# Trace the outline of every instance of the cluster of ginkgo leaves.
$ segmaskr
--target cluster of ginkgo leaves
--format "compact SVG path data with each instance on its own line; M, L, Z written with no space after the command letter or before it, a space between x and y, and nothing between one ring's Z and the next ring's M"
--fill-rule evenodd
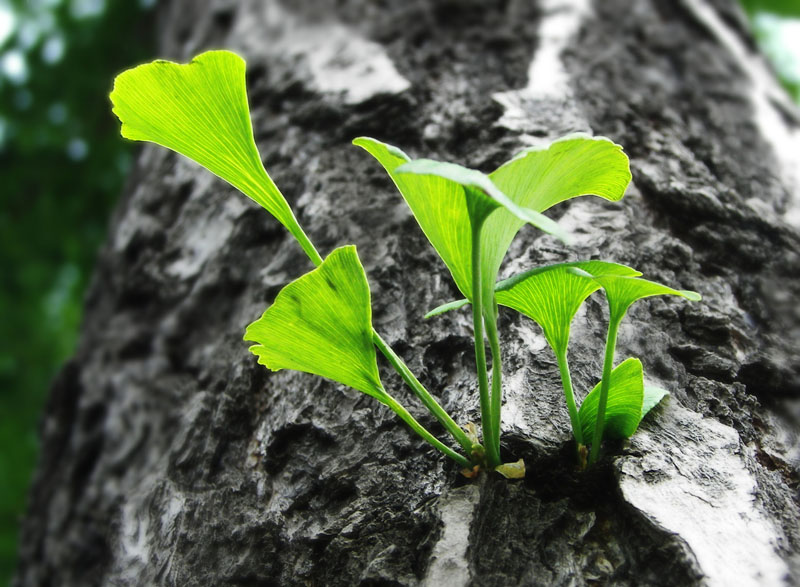
M473 425L459 426L372 327L369 284L354 245L338 247L323 260L264 167L253 137L245 84L245 62L227 50L202 53L186 66L159 60L119 74L110 97L126 138L157 143L196 161L264 207L294 236L316 268L285 286L268 309L244 333L260 363L273 370L292 369L324 376L367 394L389 407L419 435L472 474L485 467L511 477L524 476L524 464L500 462L500 415L502 400L502 363L497 324L498 304L518 311L539 323L557 358L581 466L591 446L590 463L597 460L604 437L630 437L643 417L667 392L644 385L641 361L631 357L613 369L614 351L619 324L632 303L646 296L669 294L697 300L700 295L643 280L635 269L605 261L574 262L539 267L497 283L499 268L516 233L527 223L567 241L565 230L541 213L555 204L582 195L594 195L613 201L621 199L631 178L627 158L620 146L605 138L576 134L559 139L546 147L527 149L489 175L454 164L424 159L412 160L397 148L364 136L353 141L379 161L396 185L428 239L445 263L465 299L440 306L428 316L470 305L473 319L478 386L480 396L482 440ZM609 303L610 317L602 378L577 409L567 361L570 322L588 295L603 288ZM376 347L461 448L460 452L432 435L384 387L378 371ZM491 384L486 355L486 341L492 357Z

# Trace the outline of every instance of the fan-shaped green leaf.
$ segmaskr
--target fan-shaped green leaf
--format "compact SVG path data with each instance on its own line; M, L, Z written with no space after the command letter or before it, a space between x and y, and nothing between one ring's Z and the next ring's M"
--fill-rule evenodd
M411 161L407 155L398 148L367 137L361 137L353 141L355 145L362 147L377 159L389 174L411 209L420 226L449 269L457 286L466 297L471 299L471 267L472 223L470 217L470 203L480 208L476 212L485 215L503 205L511 205L517 215L509 213L522 224L527 220L537 221L548 230L561 231L554 222L529 210L522 210L497 189L486 175L457 165L426 160ZM481 275L493 282L496 276L496 272L492 276ZM487 238L484 233L482 242Z
M273 370L286 368L320 375L352 387L381 400L385 399L385 392L379 378L373 341L369 286L354 246L346 246L335 249L319 267L285 286L261 318L248 326L243 339L257 343L249 348L258 358L258 362Z
M534 320L542 326L548 324L545 334L551 345L556 349L559 338L566 344L568 337L558 337L557 333L562 332L569 324L583 301L592 293L600 288L600 284L591 284L568 269L577 268L599 274L613 274L638 277L641 273L629 267L616 263L592 260L593 261L568 262L538 267L504 280L497 282L495 290L498 303L516 310ZM426 313L425 318L433 317L462 307L470 303L468 299L460 299L443 304ZM550 314L551 309L558 310Z
M566 232L554 221L533 210L521 207L514 203L511 199L495 186L489 177L479 171L463 167L455 164L424 159L419 159L402 165L395 171L400 174L409 173L425 176L434 176L455 182L464 188L468 209L473 215L473 221L483 222L493 211L499 208L503 208L523 223L527 222L546 232L554 235L563 240L569 240ZM478 202L470 202L470 198L474 198Z
M600 453L601 440L604 436L605 419L604 415L610 393L611 378L618 328L628 309L636 300L657 295L674 295L683 297L696 302L702 298L698 293L686 290L676 290L657 283L635 277L608 275L592 275L581 268L573 268L568 270L585 278L590 278L601 285L605 291L609 307L609 326L606 343L603 370L598 401L595 432L592 438L592 447L589 462L595 463Z
M472 240L469 215L461 186L439 177L396 173L397 168L411 160L401 149L370 138L362 137L354 140L354 144L363 148L373 156L384 168L390 176L412 211L417 221L428 239L441 257L450 271L456 284L466 297L470 297L471 285L471 273L470 256Z
M493 183L520 207L542 212L560 202L584 195L595 195L615 202L622 198L631 178L628 159L621 147L604 137L594 137L578 133L563 137L547 145L534 147L524 150L489 175ZM484 274L489 274L495 280L504 257L514 237L523 225L522 221L501 209L488 219L484 228Z
M692 301L698 301L702 298L697 292L686 290L678 290L650 281L634 277L611 275L592 275L593 279L602 286L606 293L609 305L611 320L618 321L622 319L630 306L636 301L643 298L659 295L674 295L683 297Z
M618 146L607 139L573 135L554 142L547 147L527 150L488 176L488 185L484 175L461 167L438 163L440 175L480 189L485 193L502 194L502 206L488 217L481 232L481 274L487 301L491 294L501 262L514 236L526 221L540 218L530 215L530 211L540 212L558 202L580 195L596 194L608 199L616 200L621 198L630 179L627 158ZM469 211L461 191L441 177L430 175L417 176L398 173L398 168L411 160L399 149L364 136L353 142L372 154L384 167L409 205L422 229L450 270L458 287L466 297L471 298L471 228ZM509 199L517 208L507 205Z
M122 123L121 134L128 139L153 142L173 150L195 161L234 186L266 209L282 223L299 242L315 262L322 262L298 224L287 202L265 170L254 141L245 86L245 62L236 54L226 51L210 51L200 55L188 64L183 65L161 60L139 66L124 72L117 77L110 95L114 112Z
M652 386L644 386L644 395L642 409L642 418L653 408L667 395L669 395L668 391L664 389Z
M635 432L642 417L642 409L644 392L642 364L637 358L629 358L616 367L611 373L605 416L604 436L608 438L628 438ZM601 386L599 382L584 400L580 407L579 416L584 438L591 438L596 426L596 421Z
M621 200L631 179L628 159L621 146L604 137L593 137L584 133L575 133L558 139L548 145L532 147L521 152L489 175L493 183L518 204L541 212L560 202L583 195L594 195L613 201Z
M566 351L572 319L586 298L601 286L596 283L569 272L570 268L578 268L592 274L601 275L641 275L638 271L626 266L609 262L593 260L589 261L570 262L536 268L500 282L495 288L497 303L511 308L531 318L541 326L549 343L557 355Z

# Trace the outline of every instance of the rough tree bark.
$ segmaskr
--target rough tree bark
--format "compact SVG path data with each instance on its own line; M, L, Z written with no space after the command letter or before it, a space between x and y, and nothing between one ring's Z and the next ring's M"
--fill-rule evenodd
M118 210L89 295L80 348L56 381L42 423L42 452L23 532L16 585L395 585L776 584L800 582L798 405L800 258L800 118L758 55L739 11L729 0L468 0L232 2L217 0L174 0L162 7L161 55L182 61L208 47L229 47L245 56L257 140L270 171L323 253L348 242L357 244L372 286L375 324L461 423L478 419L468 316L452 314L422 324L422 313L456 294L449 277L380 167L348 141L366 133L410 151L489 170L522 147L582 129L621 142L631 157L634 183L620 205L583 197L553 211L578 237L572 249L526 229L514 244L505 275L542 262L598 257L630 264L656 280L703 292L701 305L657 299L634 306L622 330L617 357L641 356L648 377L673 393L627 445L618 446L589 474L572 471L570 428L554 360L535 325L508 312L500 317L506 358L503 441L506 457L525 458L529 476L520 483L489 476L470 483L375 400L312 376L260 368L241 339L244 328L288 281L311 267L298 247L265 212L195 165L160 148L144 147ZM600 371L605 304L599 294L576 319L571 350L577 389L586 391ZM383 372L389 388L413 405L396 376Z

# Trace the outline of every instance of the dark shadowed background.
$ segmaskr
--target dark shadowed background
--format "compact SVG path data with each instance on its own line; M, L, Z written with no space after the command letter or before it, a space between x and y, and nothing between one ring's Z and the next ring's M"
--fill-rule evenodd
M114 74L128 65L151 58L152 2L87 0L0 0L0 584L6 584L15 563L18 520L24 509L26 492L37 452L36 426L39 412L54 373L73 350L81 317L82 299L97 249L104 237L110 211L122 187L135 147L118 139L118 127L110 114L107 96Z
M55 371L73 351L82 310L82 300L98 246L103 240L108 218L132 160L134 146L121 140L107 98L114 75L126 67L153 58L150 41L157 11L154 0L0 0L0 231L0 584L4 584L15 565L17 523L24 510L25 494L37 452L36 419ZM790 93L800 102L800 3L796 0L743 0L759 43L772 60Z

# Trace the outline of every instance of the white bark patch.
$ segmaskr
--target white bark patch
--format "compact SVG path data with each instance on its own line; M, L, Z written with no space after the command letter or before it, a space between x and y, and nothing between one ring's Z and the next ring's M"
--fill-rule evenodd
M737 586L778 585L784 582L789 569L776 550L781 539L779 532L760 509L756 497L758 486L747 465L737 431L712 419L706 419L681 407L673 400L667 402L665 408L651 424L643 426L632 439L631 449L640 456L621 458L618 463L620 485L624 498L654 523L681 538L693 552L708 584L712 586Z
M560 55L573 39L584 21L591 12L589 0L542 0L541 5L543 15L539 31L539 45L528 70L528 85L522 89L496 93L492 97L506 109L498 125L523 133L521 140L527 144L545 142L570 130L589 130L588 122L577 108L569 82L569 77ZM553 120L539 120L542 113L553 109ZM543 139L526 134L534 131L547 134L549 138ZM562 126L556 129L551 125L555 122Z
M536 99L562 99L573 96L569 83L569 76L561 60L561 53L568 45L577 32L581 23L590 12L589 0L545 0L542 4L542 9L545 15L539 30L540 44L534 60L530 64L528 74L529 81L525 91L529 97Z
M149 517L141 515L140 503L128 501L122 508L122 520L120 538L121 559L126 561L126 568L136 568L138 572L150 562L150 554Z
M451 490L440 497L439 510L443 526L441 537L433 549L428 570L422 584L426 587L460 587L470 584L470 575L467 557L470 527L479 498L480 492L475 483Z
M392 62L378 44L352 34L350 30L337 25L305 29L301 38L296 40L296 47L308 55L309 64L317 86L323 92L341 94L345 103L350 104L361 103L377 95L399 93L410 88L410 83L398 73ZM323 38L326 42L320 43Z
M630 229L630 220L627 215L620 212L621 204L615 209L609 209L606 203L595 197L581 197L571 201L568 208L558 220L560 226L569 233L572 240L571 247L576 250L587 251L601 250L606 256L608 248L605 242L618 235L623 234ZM635 189L632 183L625 197L629 201Z
M751 83L750 99L754 108L756 122L764 139L772 146L777 165L778 177L791 196L791 201L784 215L784 221L800 229L800 112L780 85L760 54L751 52L740 37L723 21L713 7L703 0L682 0L684 7L689 11L714 34L720 44L734 56Z
M409 89L412 85L398 71L382 46L365 38L356 31L337 22L330 21L316 22L305 22L299 17L282 8L277 2L267 2L262 10L263 19L238 19L236 28L231 35L233 40L239 39L250 40L255 43L252 51L245 51L254 55L263 54L265 47L262 39L267 36L272 41L266 46L269 55L279 60L296 62L295 74L303 77L306 84L319 92L340 95L344 103L351 105L358 104L382 94L396 94ZM254 26L260 30L256 33L250 31Z
M534 431L529 421L529 415L525 408L529 408L530 402L528 396L531 391L526 389L526 370L522 369L504 377L503 391L505 395L501 413L501 423L503 431L515 431L530 439L534 435ZM538 349L534 349L533 343L526 345L526 350L543 350L547 345L543 335L537 336L533 329L523 330L518 331L535 344L541 341Z
M183 251L177 260L166 268L166 272L171 276L181 279L185 279L197 275L208 260L217 255L232 234L236 221L248 208L247 203L240 197L227 198L222 204L207 208L202 215L199 223L194 215L192 203L201 201L206 185L196 187L192 194L191 199L183 209L187 216L194 218L192 222L184 221L182 212L177 224L184 229L173 232L181 241L173 244L181 247ZM214 184L210 183L209 188L214 189ZM210 179L214 178L209 174L205 174Z

